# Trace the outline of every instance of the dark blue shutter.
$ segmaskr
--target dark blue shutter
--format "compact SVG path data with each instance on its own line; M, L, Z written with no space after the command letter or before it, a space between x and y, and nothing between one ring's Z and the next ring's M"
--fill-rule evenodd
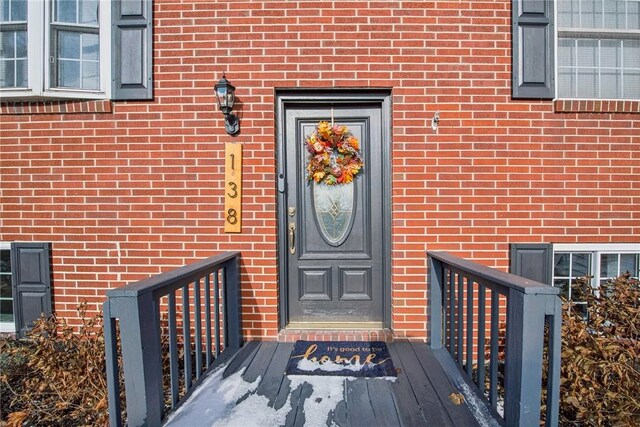
M34 321L40 318L43 313L46 317L52 313L51 290L50 249L48 243L21 243L17 242L11 244L11 256L13 303L16 330L19 337L23 337Z
M512 94L513 98L530 98L553 99L555 91L554 40L554 0L512 0Z
M510 272L516 275L540 282L550 285L552 285L553 273L553 250L551 244L527 244L519 243L510 245Z
M152 11L153 7L152 0L113 0L112 5L112 91L111 98L115 100L145 100L153 98L152 42L153 38L152 29Z

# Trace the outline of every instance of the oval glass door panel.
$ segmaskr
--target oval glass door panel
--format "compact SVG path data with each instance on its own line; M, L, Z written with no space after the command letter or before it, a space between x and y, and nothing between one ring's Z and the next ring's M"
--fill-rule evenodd
M348 184L331 185L312 183L313 189L313 199L314 213L320 234L327 243L333 246L339 246L345 241L348 236L353 223L353 219L355 210L355 184L352 182Z

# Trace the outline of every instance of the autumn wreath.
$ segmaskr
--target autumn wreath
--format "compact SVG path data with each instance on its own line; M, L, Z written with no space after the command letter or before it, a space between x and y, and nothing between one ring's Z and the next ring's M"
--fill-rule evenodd
M307 180L330 185L351 183L356 175L360 172L364 165L360 152L359 140L343 125L332 125L325 121L320 121L315 131L305 139L305 147L310 154L307 169Z

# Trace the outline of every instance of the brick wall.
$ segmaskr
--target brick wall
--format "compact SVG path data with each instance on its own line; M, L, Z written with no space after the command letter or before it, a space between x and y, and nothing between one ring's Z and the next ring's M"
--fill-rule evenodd
M244 325L248 338L276 336L278 308L275 166L274 88L361 87L393 88L393 320L396 337L421 337L425 328L425 250L446 250L506 270L509 242L637 242L640 231L640 115L616 111L638 111L638 103L630 103L629 109L546 101L511 101L510 0L482 1L216 1L159 1L155 2L154 102L86 103L77 108L60 103L3 106L1 118L2 203L0 241L52 241L55 311L73 319L78 301L102 302L105 290L226 250L242 250ZM243 234L223 234L223 148L230 141L244 143ZM226 134L212 89L224 70L237 89L242 134L234 139ZM429 124L436 110L440 112L440 132L433 133Z

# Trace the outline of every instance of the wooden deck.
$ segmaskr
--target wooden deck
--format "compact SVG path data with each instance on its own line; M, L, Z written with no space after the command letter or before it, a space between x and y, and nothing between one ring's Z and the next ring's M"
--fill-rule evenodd
M398 342L388 345L398 375L397 379L374 378L314 377L310 384L298 377L285 375L285 368L294 343L258 342L248 342L218 375L215 391L207 392L206 387L213 387L205 380L198 390L168 419L167 426L187 426L212 425L211 420L217 419L203 417L203 408L210 408L206 402L214 402L224 389L229 394L229 387L225 387L225 381L234 381L253 385L241 396L235 396L230 406L224 409L226 417L218 418L217 425L240 425L247 427L251 425L322 426L328 425L351 426L472 426L480 425L465 403L455 404L450 397L452 393L459 392L446 375L433 353L425 344L404 342ZM313 387L326 389L329 383L339 385L342 396L323 406L322 399L332 400L325 394L314 394ZM261 420L260 409L254 404L240 409L241 404L252 396L275 415L279 410L279 416ZM324 408L327 412L319 412L317 408ZM195 398L200 398L200 403L195 402ZM315 410L308 409L315 404ZM233 414L234 404L237 411ZM243 381L239 380L240 372Z

